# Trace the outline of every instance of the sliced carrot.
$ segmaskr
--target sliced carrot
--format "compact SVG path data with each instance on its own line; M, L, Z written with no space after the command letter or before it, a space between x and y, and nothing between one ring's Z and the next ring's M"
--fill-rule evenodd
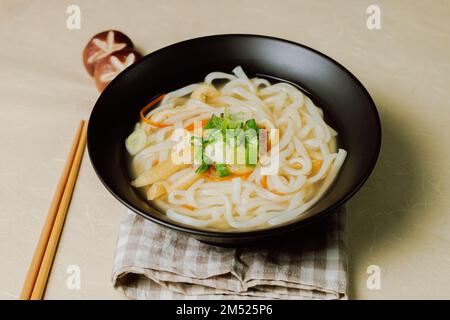
M191 210L191 211L195 209L193 206L185 204L183 204L182 207L187 208L185 209Z
M285 193L274 191L270 190L268 187L267 180L267 176L262 176L261 181L261 186L265 189L266 189L275 194L280 195L285 195Z
M310 175L312 176L316 174L320 169L322 165L323 161L324 160L320 160L314 159L312 161L312 167Z
M148 124L155 127L162 128L174 125L172 124L167 124L158 122L154 122L149 119L145 118L145 119L144 121L144 117L142 120Z
M153 100L143 108L140 112L140 116L142 120L143 121L148 124L152 126L161 128L169 126L171 126L174 124L168 124L156 122L154 122L149 119L145 116L149 109L158 103L164 98L165 94L162 94Z
M211 172L211 170L208 170L205 176L205 178L209 181L228 181L238 177L243 178L241 179L245 180L250 176L251 172L240 174L231 174L227 176L223 177L220 177Z
M186 127L184 128L189 131L193 131L195 128L195 122L192 123ZM201 124L202 128L207 124L209 120L207 119L203 119L205 120L201 120Z
M268 189L267 180L267 176L262 176L261 181L261 185L263 188Z

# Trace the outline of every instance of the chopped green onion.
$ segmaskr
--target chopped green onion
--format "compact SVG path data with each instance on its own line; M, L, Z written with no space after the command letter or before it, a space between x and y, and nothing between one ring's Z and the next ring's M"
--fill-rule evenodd
M252 166L256 165L258 156L258 148L259 144L258 137L258 133L259 129L254 119L251 119L246 121L246 127L247 129L245 133L246 149L246 163L247 165Z
M229 129L238 129L243 128L243 122L239 120L230 120L232 119L228 120L228 124L227 124Z
M215 167L217 172L219 176L219 177L223 177L231 175L229 170L225 164L216 164Z
M251 129L258 130L258 127L256 123L255 119L250 119L248 120L247 120L245 124L247 129Z
M250 165L252 166L256 165L258 156L258 141L256 137L254 137L254 138L248 141L246 145L246 165Z
M203 139L203 147L222 141L226 140L227 145L232 145L235 149L245 146L245 162L247 166L255 166L258 158L258 151L259 144L258 137L259 129L254 118L246 121L241 120L244 115L242 114L230 114L228 108L225 108L220 117L213 114L204 128L206 130ZM215 166L217 173L221 178L231 174L228 168L225 164L215 164ZM214 162L210 159L206 159L204 152L203 154L202 164L197 171L201 168L204 172ZM234 132L231 134L227 133L227 129L243 129L243 132Z
M208 169L209 169L210 165L205 163L204 163L198 167L195 172L197 174L198 174L202 173Z
M213 128L215 129L209 129L205 130L205 132L203 140L206 144L213 143L217 141L223 140L223 136L221 130L217 129Z
M205 126L204 129L221 129L223 120L224 119L217 117L214 113L211 117L211 118Z
M226 106L224 109L224 113L222 113L222 117L226 119L230 119L230 115L229 110Z

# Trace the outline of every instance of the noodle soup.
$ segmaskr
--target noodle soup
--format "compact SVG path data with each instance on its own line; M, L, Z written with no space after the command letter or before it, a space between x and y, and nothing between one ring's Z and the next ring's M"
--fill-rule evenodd
M299 217L316 203L335 179L346 157L346 150L336 148L336 132L323 120L323 111L297 88L285 82L271 83L263 78L249 78L240 67L236 67L231 74L220 72L212 72L205 77L204 82L189 85L160 97L153 101L141 111L141 118L125 143L129 156L131 183L146 199L166 213L169 218L196 228L226 231L238 231L277 225Z

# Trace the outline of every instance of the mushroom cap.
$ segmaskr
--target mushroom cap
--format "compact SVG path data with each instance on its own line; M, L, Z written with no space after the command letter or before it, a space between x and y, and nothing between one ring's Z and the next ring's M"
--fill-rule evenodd
M120 50L127 49L132 49L134 46L130 38L123 33L119 31L115 30L108 30L99 33L92 37L86 45L83 52L83 62L86 69L88 73L92 76L94 75L95 67L98 62L112 53Z
M124 49L122 50L116 51L98 61L96 65L94 73L94 77L97 88L101 93L104 89L118 74L137 61L143 56L134 49Z

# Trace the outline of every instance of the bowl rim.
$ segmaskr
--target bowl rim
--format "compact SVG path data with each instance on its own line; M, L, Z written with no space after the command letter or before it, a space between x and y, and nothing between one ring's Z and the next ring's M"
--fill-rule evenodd
M184 40L163 47L151 52L122 72L110 82L113 83L120 81L129 72L135 68L139 67L141 62L161 52L170 48L191 42L216 38L223 38L236 37L262 39L281 42L300 47L320 56L334 64L351 78L362 91L368 102L376 123L375 129L376 149L374 155L368 168L356 186L328 208L319 212L312 216L302 220L292 220L292 222L268 228L240 231L236 230L228 231L202 230L186 226L177 225L164 221L137 208L114 192L104 180L100 174L96 166L92 160L93 151L89 132L92 132L91 127L91 119L97 104L102 96L112 90L113 86L109 85L104 90L97 99L91 112L88 124L87 140L88 152L92 165L97 176L108 191L121 203L130 210L151 221L177 231L191 234L197 236L211 238L254 238L264 236L268 236L292 231L321 218L344 204L360 190L372 173L380 154L382 139L382 130L380 117L375 104L370 94L358 78L351 72L341 64L332 58L317 50L297 42L276 37L264 35L242 33L232 33L230 34L217 34L197 37Z

